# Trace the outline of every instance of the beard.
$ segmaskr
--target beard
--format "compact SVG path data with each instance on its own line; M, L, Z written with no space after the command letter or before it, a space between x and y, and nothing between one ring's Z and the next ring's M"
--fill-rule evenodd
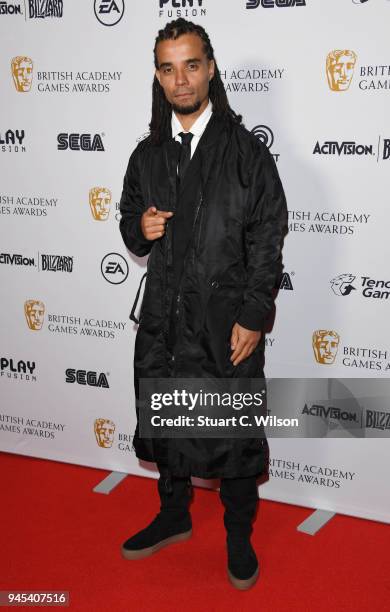
M178 114L184 115L188 115L196 112L200 109L201 105L201 101L197 100L196 102L191 105L183 106L173 103L172 106L173 111L177 113Z

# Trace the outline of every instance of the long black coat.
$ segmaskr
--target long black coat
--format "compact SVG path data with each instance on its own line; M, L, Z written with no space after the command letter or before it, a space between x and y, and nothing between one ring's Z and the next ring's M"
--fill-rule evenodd
M241 125L220 118L213 114L198 144L195 154L199 157L200 177L198 189L193 192L195 210L193 214L192 239L189 243L178 296L173 288L172 221L168 220L164 236L154 241L147 241L142 233L140 223L142 213L153 204L160 210L175 211L179 200L176 183L177 145L171 137L159 145L153 145L149 137L139 143L130 158L125 177L120 204L120 231L126 247L138 257L150 253L134 353L134 379L136 400L139 396L139 379L153 377L202 378L263 377L264 335L252 355L235 367L230 360L230 340L232 327L236 321L249 329L263 330L266 319L273 308L273 289L282 269L281 252L284 234L287 230L287 207L283 189L274 160L267 147ZM249 476L266 472L269 452L267 439L145 439L139 437L139 426L137 422L133 443L138 459L163 463L171 474L182 476L192 475L204 478ZM170 325L175 327L175 343L170 345Z

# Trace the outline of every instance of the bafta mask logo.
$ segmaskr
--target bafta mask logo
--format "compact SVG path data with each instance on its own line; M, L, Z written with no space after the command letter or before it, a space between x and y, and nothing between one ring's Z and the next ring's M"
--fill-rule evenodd
M335 331L330 330L317 330L313 332L312 340L312 344L316 361L320 364L333 364L336 358L340 337Z
M33 73L33 62L29 57L25 56L16 56L11 61L11 69L12 75L17 92L26 92L30 91L32 83Z
M89 201L92 213L94 219L100 221L104 221L108 219L110 211L111 197L111 193L109 189L102 187L92 187L89 192Z
M331 287L335 295L341 296L345 296L350 295L351 291L356 290L351 283L355 280L355 276L351 274L341 274L330 281L331 283Z
M105 448L111 448L114 440L115 425L114 422L108 419L101 418L97 418L94 422L94 430L97 443L100 447Z
M352 79L357 58L357 56L355 52L351 50L333 50L327 55L326 64L326 72L329 86L332 91L343 91L348 90Z
M42 301L30 299L24 303L24 310L27 322L29 329L34 330L41 330L44 320L45 307Z

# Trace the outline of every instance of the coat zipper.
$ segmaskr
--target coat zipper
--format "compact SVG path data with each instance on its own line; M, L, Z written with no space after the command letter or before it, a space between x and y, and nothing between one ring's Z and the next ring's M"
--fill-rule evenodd
M199 249L201 234L201 220L200 223L198 237L197 241L194 240L194 246L192 256L192 263L196 262L195 261L195 254ZM203 192L201 192L201 195L200 200L196 209L193 225L192 231L194 232L199 212L200 209L203 203Z

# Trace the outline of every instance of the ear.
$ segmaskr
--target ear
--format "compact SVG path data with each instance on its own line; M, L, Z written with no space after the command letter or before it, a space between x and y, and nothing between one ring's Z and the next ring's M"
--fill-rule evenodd
M210 60L209 63L209 81L210 81L214 78L215 68L215 62L214 60Z
M157 68L155 71L155 76L158 80L161 85L160 76L160 72Z

